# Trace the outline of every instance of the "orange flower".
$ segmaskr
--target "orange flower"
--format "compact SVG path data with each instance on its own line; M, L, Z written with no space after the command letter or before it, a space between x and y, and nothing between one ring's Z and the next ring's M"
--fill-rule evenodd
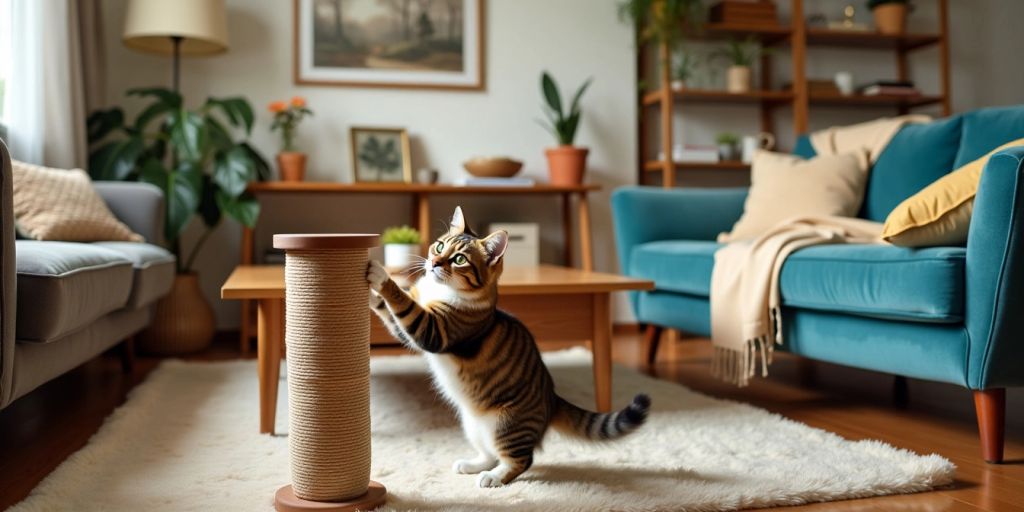
M291 106L295 108L302 108L306 106L306 101L304 97L298 96L293 96L290 102Z
M288 108L286 103L282 101L273 101L268 106L268 110L273 113L278 113L282 112Z

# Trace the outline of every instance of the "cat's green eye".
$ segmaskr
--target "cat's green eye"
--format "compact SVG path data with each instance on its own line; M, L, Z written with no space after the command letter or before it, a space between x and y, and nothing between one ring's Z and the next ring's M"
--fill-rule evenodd
M462 265L466 264L468 260L467 259L463 254L457 254L452 260L455 265Z
M444 243L442 241L438 241L434 246L433 249L436 254L440 254L442 251L444 247Z

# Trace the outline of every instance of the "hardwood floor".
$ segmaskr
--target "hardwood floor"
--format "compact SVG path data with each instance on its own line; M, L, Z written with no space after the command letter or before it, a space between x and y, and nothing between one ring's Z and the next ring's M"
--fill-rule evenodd
M916 391L930 385L911 380L906 407L894 406L891 390L893 377L820 363L809 366L793 356L779 355L768 379L759 379L743 390L714 380L709 373L710 346L706 340L665 341L652 373L709 395L746 402L851 439L877 439L921 453L939 453L958 465L957 479L951 488L920 494L825 503L787 509L801 511L1024 511L1024 431L1013 418L1007 429L1006 464L992 466L982 461L974 417L970 410L970 392L950 387L940 389L939 400L915 401ZM116 351L94 360L31 393L0 412L0 509L4 509L25 497L36 484L66 458L83 446L109 413L124 401L126 396L160 361L139 356L133 375L123 375ZM639 369L645 368L645 346L638 332L619 332L615 337L615 361ZM226 336L210 350L191 358L205 360L239 358L234 336Z

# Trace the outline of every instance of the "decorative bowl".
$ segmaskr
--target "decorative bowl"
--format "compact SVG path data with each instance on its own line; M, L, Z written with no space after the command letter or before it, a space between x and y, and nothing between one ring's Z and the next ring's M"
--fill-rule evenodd
M517 174L524 164L520 161L505 157L475 157L468 160L463 164L466 170L473 176L483 178L508 178Z

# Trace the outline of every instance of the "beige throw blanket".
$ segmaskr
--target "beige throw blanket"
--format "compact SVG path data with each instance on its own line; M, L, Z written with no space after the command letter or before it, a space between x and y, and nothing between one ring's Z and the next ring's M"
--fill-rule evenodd
M712 374L743 387L755 375L758 358L761 362L762 376L766 376L775 344L782 344L780 299L778 280L783 263L792 252L811 245L846 243L881 243L882 224L861 219L838 217L804 217L783 222L756 239L731 243L716 251L711 286L711 322L713 353ZM845 127L835 127L813 133L809 139L819 155L832 155L866 150L871 163L875 162L893 136L907 123L926 122L931 119L926 116L911 115L877 120Z

